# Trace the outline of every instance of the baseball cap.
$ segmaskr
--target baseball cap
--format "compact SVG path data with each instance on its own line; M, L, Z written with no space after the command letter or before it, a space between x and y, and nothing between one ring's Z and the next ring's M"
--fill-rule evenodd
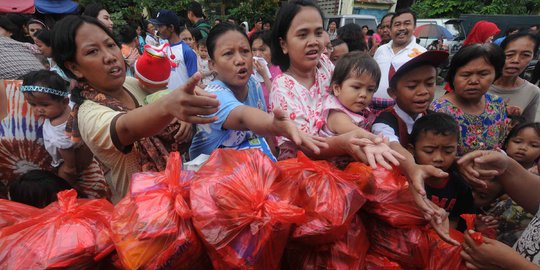
M158 13L155 19L151 19L150 22L155 25L171 25L180 26L180 20L178 16L172 11L164 9L161 9Z
M396 61L392 61L389 72L389 80L390 86L395 86L397 83L397 81L401 76L415 68L425 65L429 65L437 67L444 63L448 58L449 53L445 51L435 50L429 50L418 55L412 58L408 61L404 63L400 63Z

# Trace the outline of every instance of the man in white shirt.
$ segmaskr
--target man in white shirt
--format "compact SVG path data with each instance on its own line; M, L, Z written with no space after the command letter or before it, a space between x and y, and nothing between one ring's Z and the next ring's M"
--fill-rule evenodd
M170 46L170 51L168 53L169 58L173 64L167 88L170 89L174 89L185 84L189 77L196 73L198 68L197 61L197 57L194 51L186 43L181 40L179 35L185 28L181 26L180 20L174 12L162 9L159 12L156 19L149 20L151 23L157 26L161 38L166 39Z
M392 40L388 43L380 46L375 53L374 58L379 65L381 72L381 78L378 89L374 95L373 102L375 106L374 109L382 109L393 104L392 100L388 94L387 90L389 85L388 77L390 72L396 72L391 70L391 63L398 63L399 66L414 57L426 51L426 49L416 43L416 39L413 35L416 25L416 15L411 9L404 9L396 12L391 20L390 29L390 33Z

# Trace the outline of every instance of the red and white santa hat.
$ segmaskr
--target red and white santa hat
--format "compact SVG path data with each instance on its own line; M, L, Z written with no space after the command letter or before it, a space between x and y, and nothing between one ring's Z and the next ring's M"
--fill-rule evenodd
M141 57L136 61L134 69L136 78L147 87L154 88L167 86L173 65L167 55L166 49L170 46L167 42L158 47L149 45L148 44L144 46L144 51Z

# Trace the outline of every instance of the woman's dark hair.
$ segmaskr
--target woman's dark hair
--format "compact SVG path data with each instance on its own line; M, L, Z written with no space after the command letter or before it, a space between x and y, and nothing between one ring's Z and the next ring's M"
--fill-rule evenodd
M231 31L235 31L240 32L248 41L248 38L246 34L240 26L235 24L232 24L228 22L223 22L213 27L209 33L207 37L206 44L209 56L212 59L214 59L214 51L216 47L217 40L224 34L227 32Z
M363 25L361 28L361 29L366 28L369 30L369 27L367 25Z
M463 47L454 55L451 61L448 71L447 75L446 80L452 89L454 88L454 79L456 75L458 69L466 65L470 62L476 59L480 58L484 58L486 62L490 64L494 67L495 73L495 81L501 76L502 72L505 62L505 56L503 50L499 46L489 43L487 44L470 44Z
M9 191L10 199L13 201L29 205L39 208L43 208L57 200L57 193L64 190L72 189L69 183L65 180L51 172L42 170L32 170L22 175L18 180L12 182L9 186Z
M86 6L84 11L82 15L91 17L96 18L97 18L100 11L102 10L106 10L104 6L102 4L98 3L93 3Z
M33 18L29 20L26 24L28 27L31 24L39 24L42 28L49 29L49 28L45 23L40 20Z
M35 85L55 89L64 92L69 92L68 86L66 81L55 72L47 70L39 70L37 71L32 71L28 73L23 76L23 85ZM59 101L64 99L64 97L56 95L50 94L49 95L52 99ZM32 92L25 92L31 95L32 95Z
M272 63L279 66L283 72L287 71L290 65L290 60L288 55L284 54L281 47L280 40L286 41L286 37L292 21L302 8L306 7L310 7L316 9L319 13L323 22L324 16L322 12L318 6L311 1L307 0L297 0L292 2L284 3L280 8L276 17L277 18L274 27L272 27L271 50L272 59Z
M132 42L137 38L137 34L135 28L131 27L133 26L126 25L124 26L123 26L119 32L119 39L122 44L128 44Z
M527 32L520 32L515 34L509 35L507 36L500 45L500 46L503 50L504 51L508 45L514 41L518 40L518 39L526 37L533 41L534 45L532 49L534 57L535 56L536 56L537 49L539 45L539 41L537 36Z
M151 22L147 20L144 20L142 23L142 32L146 32L145 33L147 32L148 25L152 23Z
M512 128L507 137L504 144L504 150L506 150L509 142L513 138L517 136L519 132L526 128L533 128L538 136L540 136L540 123L538 122L530 122L528 123L522 123L517 125L513 128Z
M51 32L47 29L44 28L42 29L37 30L34 36L46 45L46 46L51 47Z
M509 26L505 32L505 36L509 36L512 32L520 30L520 28L515 26L510 26L510 28Z
M194 42L196 43L203 38L200 30L196 28L191 27L187 29L191 34Z
M18 31L18 27L10 20L4 15L1 15L0 18L0 27L5 29L13 34L16 34Z
M338 38L337 38L331 41L331 43L332 47L336 48L335 47L340 45L343 44L347 44L344 41Z
M75 40L78 29L85 23L95 25L101 29L110 37L114 40L116 44L120 47L110 30L95 18L86 16L70 15L57 22L51 34L51 39L52 55L54 60L60 68L64 71L66 75L72 78L77 78L70 70L65 67L65 62L72 61L74 63L77 49L76 41Z
M252 46L254 41L258 39L261 39L265 45L269 46L270 48L271 44L271 31L267 30L263 30L255 32L254 32L249 39L250 46Z
M29 36L26 36L26 33L24 31L24 27L28 21L31 17L22 14L8 13L10 14L0 16L0 18L5 18L8 20L7 25L4 25L5 21L2 19L0 21L4 21L4 23L0 22L0 27L1 27L11 32L12 34L11 38L17 41L25 43L34 43L33 39ZM13 28L8 30L6 27Z
M365 51L368 49L365 40L364 36L359 25L352 23L350 23L345 25L338 29L337 33L337 37L345 42L348 46L350 51Z
M334 72L331 79L331 84L341 85L344 81L353 76L356 77L362 74L366 73L370 75L376 83L377 88L381 77L381 72L378 64L368 53L359 51L354 51L356 52L351 52L344 55L336 62Z

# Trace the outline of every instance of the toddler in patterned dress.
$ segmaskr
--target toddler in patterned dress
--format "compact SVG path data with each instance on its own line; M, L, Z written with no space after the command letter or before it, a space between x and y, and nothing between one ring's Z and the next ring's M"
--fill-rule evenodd
M323 105L323 113L324 123L319 133L323 137L330 137L342 134L356 130L362 134L364 138L368 139L370 146L365 148L366 154L375 156L377 162L385 167L391 168L388 163L399 164L398 159L404 156L391 149L385 141L382 136L377 136L369 131L374 120L375 116L368 107L374 94L377 89L381 74L378 65L367 53L361 52L352 52L347 54L336 62L336 66L331 81L331 90L330 94ZM376 167L375 160L369 160L371 166ZM337 162L338 168L341 162Z

